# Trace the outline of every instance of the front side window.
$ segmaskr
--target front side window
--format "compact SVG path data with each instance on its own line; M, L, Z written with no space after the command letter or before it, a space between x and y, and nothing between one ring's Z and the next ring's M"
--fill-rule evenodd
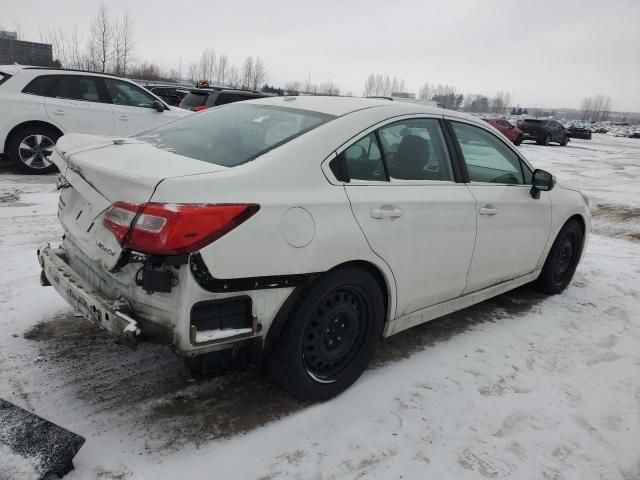
M375 134L372 132L347 148L340 154L346 167L349 179L354 180L377 181L386 181L387 179L382 161L382 157Z
M510 184L523 184L524 182L520 159L513 151L494 135L478 127L458 122L452 122L452 126L462 151L469 176L471 182Z
M247 104L240 101L221 108L210 109L200 114L186 117L139 134L135 137L157 147L180 155L215 164L231 167L247 162L334 118L334 116L316 112L289 108Z
M380 128L379 133L382 151L390 178L400 180L427 180L454 181L451 163L439 122L435 119L411 119L394 123Z
M53 91L53 97L57 98L96 102L100 102L98 90L98 80L94 77L90 77L75 75L61 75L58 78Z
M153 103L155 98L136 86L123 81L106 78L104 80L113 104L117 105L138 107L149 108L153 108Z

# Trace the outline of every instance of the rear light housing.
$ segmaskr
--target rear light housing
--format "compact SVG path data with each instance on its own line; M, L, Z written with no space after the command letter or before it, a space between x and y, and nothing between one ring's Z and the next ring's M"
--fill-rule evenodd
M180 255L194 252L215 241L254 215L260 209L258 204L177 204L151 203L139 204L123 202L115 202L106 213L102 224L114 234L121 246L145 253L163 255Z
M197 106L193 107L193 111L197 111L196 112L204 110L208 108L206 105L199 105L201 106Z

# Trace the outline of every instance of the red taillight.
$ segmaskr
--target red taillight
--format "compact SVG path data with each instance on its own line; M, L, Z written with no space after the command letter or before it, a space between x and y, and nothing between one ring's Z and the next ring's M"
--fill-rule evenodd
M146 253L165 255L174 255L191 253L215 241L245 221L259 210L259 205L255 204L168 204L158 203L136 204L115 202L105 216L103 222L106 228L112 231L123 247Z
M201 105L199 106L195 106L193 109L193 111L197 111L196 112L204 110L208 108L206 105Z

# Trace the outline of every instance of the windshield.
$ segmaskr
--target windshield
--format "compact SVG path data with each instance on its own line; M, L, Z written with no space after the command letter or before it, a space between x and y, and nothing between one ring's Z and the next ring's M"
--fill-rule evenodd
M236 103L210 109L205 112L184 118L157 128L143 132L135 137L159 148L191 158L228 167L232 167L251 160L334 118L330 115L308 111L289 108L241 103Z

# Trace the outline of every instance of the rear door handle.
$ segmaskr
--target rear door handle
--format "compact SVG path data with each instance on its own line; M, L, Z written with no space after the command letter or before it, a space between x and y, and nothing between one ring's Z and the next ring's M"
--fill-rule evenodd
M397 218L402 216L402 211L396 208L388 209L379 208L371 209L371 214L372 218L376 219L393 218Z
M118 119L124 121L128 121L128 116L126 115L120 115L119 114Z
M492 216L497 214L498 210L492 206L491 205L487 205L485 206L480 208L479 210L479 214L484 215Z

